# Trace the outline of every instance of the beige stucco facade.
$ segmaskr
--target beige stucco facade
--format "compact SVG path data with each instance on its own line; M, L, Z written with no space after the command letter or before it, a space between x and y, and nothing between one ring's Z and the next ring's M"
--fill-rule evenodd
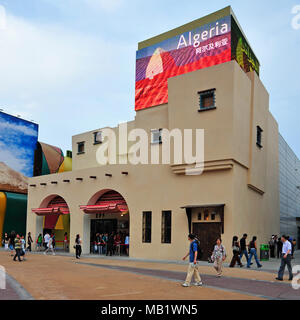
M246 74L235 61L225 63L168 79L169 103L138 111L134 121L128 122L128 131L135 128L144 129L150 135L151 129L165 128L170 130L175 129L204 129L204 172L200 175L184 175L187 164L145 164L141 165L117 164L99 165L95 156L100 145L94 143L94 132L100 129L74 136L72 141L73 155L73 171L51 175L31 178L28 199L27 230L36 235L42 231L42 218L31 212L32 208L41 208L55 195L59 195L67 202L70 212L70 233L71 249L77 232L82 236L84 253L90 253L90 220L96 218L95 214L86 214L78 207L82 205L93 204L105 190L115 190L123 196L129 208L130 256L136 258L177 260L184 256L188 248L187 235L189 231L189 224L185 206L192 206L191 226L197 222L208 225L213 222L221 223L221 217L218 213L214 221L197 221L201 206L220 205L224 204L224 232L222 236L224 245L230 251L232 236L236 235L240 237L246 232L251 237L255 234L258 238L258 244L267 242L271 235L279 233L278 130L278 125L269 111L269 96L258 76L253 72ZM209 90L216 88L216 109L199 112L199 91ZM170 210L172 218L171 232L171 243L161 243L162 210ZM151 243L143 243L142 238L142 215L144 211L152 211ZM263 128L261 149L256 144L256 126ZM150 138L148 142L149 159L155 147L161 150L162 144L151 144ZM84 142L85 148L84 153L77 154L78 142ZM128 151L134 141L128 144ZM126 151L122 156L127 158ZM128 175L121 174L128 171ZM57 180L57 184L50 183Z

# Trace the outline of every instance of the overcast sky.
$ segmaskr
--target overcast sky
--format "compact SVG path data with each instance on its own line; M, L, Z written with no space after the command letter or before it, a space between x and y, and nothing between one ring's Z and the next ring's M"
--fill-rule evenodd
M192 0L187 1L155 0L148 1L140 0L0 0L0 4L5 8L6 20L3 24L4 14L0 12L0 108L12 114L18 114L28 120L35 120L39 125L39 140L60 147L64 150L71 149L71 136L80 133L107 126L115 126L120 122L134 119L135 56L138 42L184 24L225 7L231 5L249 41L261 64L261 78L270 94L270 109L279 124L280 132L300 158L300 80L300 30L292 29L292 9L296 4L300 5L300 0L275 2L267 1L229 1L216 0L212 1Z

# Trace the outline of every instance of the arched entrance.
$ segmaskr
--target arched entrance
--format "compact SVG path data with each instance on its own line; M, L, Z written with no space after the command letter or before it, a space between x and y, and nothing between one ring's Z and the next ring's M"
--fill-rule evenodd
M127 255L129 254L128 241L129 243L129 210L125 200L121 194L114 190L102 190L93 196L88 205L84 206L80 206L84 213L90 215L90 252L96 254L104 254ZM110 247L112 244L112 251Z
M43 200L39 208L31 210L38 216L39 224L38 222L39 228L37 228L38 235L40 232L43 236L47 233L54 236L55 242L55 248L67 251L69 251L69 247L70 223L70 213L69 208L65 200L61 196L57 195L51 195ZM65 241L65 237L67 237L67 244Z

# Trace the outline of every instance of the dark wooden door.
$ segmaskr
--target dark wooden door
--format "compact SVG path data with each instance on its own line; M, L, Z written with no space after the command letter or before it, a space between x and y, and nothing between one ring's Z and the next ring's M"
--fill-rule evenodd
M221 236L221 223L193 223L193 234L195 234L200 241L200 246L203 252L203 255L201 260L206 261L211 255L217 238Z

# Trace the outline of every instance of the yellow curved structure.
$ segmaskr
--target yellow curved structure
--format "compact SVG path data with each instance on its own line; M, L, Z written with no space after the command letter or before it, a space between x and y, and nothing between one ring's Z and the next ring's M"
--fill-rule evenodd
M2 236L4 223L5 217L6 208L7 200L5 193L1 192L0 193L0 244L2 241Z
M72 158L68 157L65 157L63 162L59 168L58 173L60 173L68 171L72 171Z

